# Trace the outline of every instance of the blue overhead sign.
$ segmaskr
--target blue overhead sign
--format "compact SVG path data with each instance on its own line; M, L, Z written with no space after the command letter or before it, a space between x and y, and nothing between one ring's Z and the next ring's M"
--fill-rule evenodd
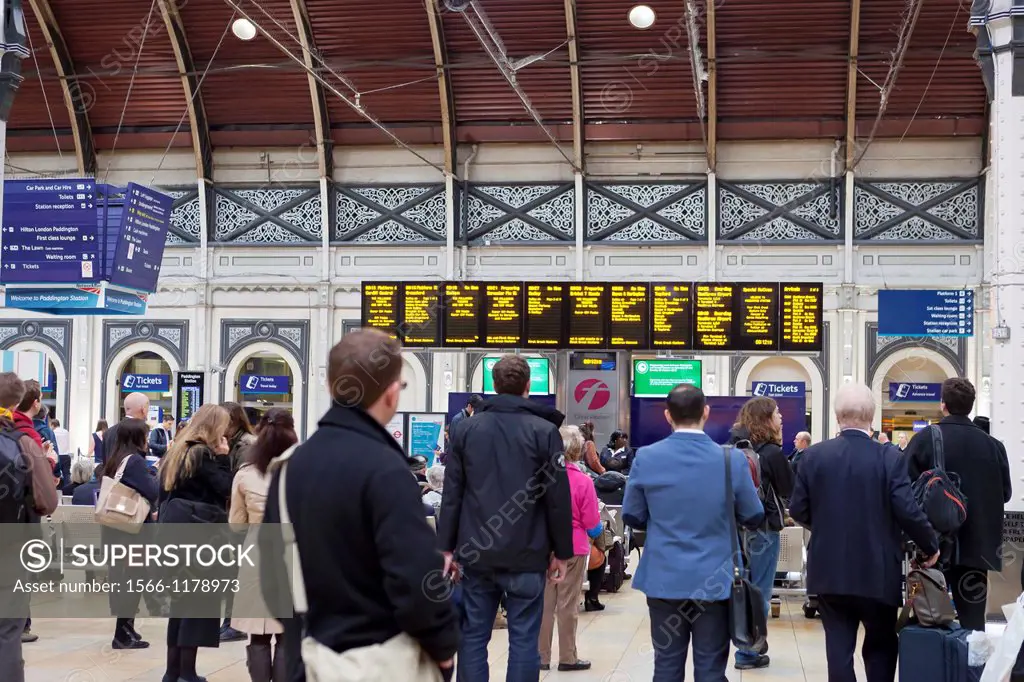
M762 396L774 398L787 397L805 397L806 393L806 386L805 382L752 382L751 394L754 396Z
M242 375L239 379L239 385L240 393L245 394L288 394L290 391L290 377L286 376L246 375Z
M879 290L878 295L878 336L938 337L942 336L965 337L974 335L974 293L968 290Z
M115 290L105 283L96 286L74 287L7 287L4 293L5 307L34 311L57 315L140 315L146 313L148 294Z
M87 179L66 179L62 180L8 180L4 182L4 194L2 232L2 266L0 280L5 284L93 283L100 278L98 258L100 253L99 230L95 201L96 191L95 181Z
M901 383L893 382L889 384L889 398L890 402L939 402L941 398L941 392L942 384L936 383L913 383L909 382Z
M171 216L173 201L172 197L129 182L125 197L117 246L110 274L110 282L115 285L152 293L156 290L166 238Z
M170 379L169 375L157 374L124 374L121 378L121 392L166 392L170 390Z

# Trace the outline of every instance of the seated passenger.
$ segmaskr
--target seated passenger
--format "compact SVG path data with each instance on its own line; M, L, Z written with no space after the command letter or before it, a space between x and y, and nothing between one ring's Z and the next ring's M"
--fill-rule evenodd
M79 457L72 463L71 470L71 482L62 489L62 494L66 496L73 496L79 487L92 481L96 466L94 462L84 457Z
M601 465L607 470L616 471L628 476L634 457L634 451L628 445L628 435L624 432L616 430L611 434L608 445L602 452L600 457Z

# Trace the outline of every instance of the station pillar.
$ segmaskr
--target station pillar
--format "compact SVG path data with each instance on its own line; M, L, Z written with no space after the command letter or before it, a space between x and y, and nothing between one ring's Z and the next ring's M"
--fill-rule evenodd
M985 239L988 243L989 261L986 268L990 282L990 325L982 325L995 331L992 349L991 388L991 433L1006 444L1014 495L1005 510L1016 512L1024 511L1024 358L1024 204L1024 92L1024 45L1014 38L1024 33L1024 0L976 0L970 23L978 38L977 54L990 103L990 160L987 202L992 210L986 211Z

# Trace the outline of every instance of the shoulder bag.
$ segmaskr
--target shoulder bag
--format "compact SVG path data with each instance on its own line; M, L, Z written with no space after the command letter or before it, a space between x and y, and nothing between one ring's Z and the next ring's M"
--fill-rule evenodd
M151 510L150 503L136 490L120 482L131 456L123 458L114 478L103 477L97 499L94 517L97 523L131 534L138 534Z
M898 617L897 630L902 629L913 617L919 625L926 627L944 627L950 625L956 618L955 608L949 593L944 575L940 570L933 568L915 568L910 570L906 578L907 590L907 599Z
M441 682L443 678L440 668L424 651L417 641L406 633L401 633L383 643L336 652L318 641L305 630L301 646L301 654L308 682L378 682L382 680L401 680L405 682ZM286 477L287 463L297 446L293 446L274 461L280 468L278 486L280 517L285 545L291 547L292 565L291 590L296 614L303 615L309 611L298 545L288 510L286 495Z
M767 635L767 616L765 612L763 595L759 589L751 583L743 566L743 557L739 547L734 495L731 474L731 446L723 446L725 469L726 515L729 520L729 527L732 549L733 575L729 600L729 625L731 640L738 649L760 651L765 644Z

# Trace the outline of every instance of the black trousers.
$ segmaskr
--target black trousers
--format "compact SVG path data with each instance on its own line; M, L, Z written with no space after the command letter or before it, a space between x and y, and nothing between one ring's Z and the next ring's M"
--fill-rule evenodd
M653 682L678 682L684 679L688 650L692 645L694 676L695 682L724 682L730 643L728 601L711 602L691 600L665 600L648 597L647 601L651 620L651 637L654 650L654 668Z
M986 571L964 566L951 566L945 573L946 579L952 593L954 603L961 626L966 629L978 631L985 631L987 603L988 576Z
M589 588L586 594L587 599L593 601L598 601L602 585L603 578L605 574L605 568L607 564L607 559L600 566L587 572L587 579L589 582Z
M875 600L850 596L818 595L818 606L825 632L829 682L856 682L854 667L854 657L859 627L864 625L865 635L862 652L868 682L893 682L896 673L898 654L898 640L896 630L898 608Z

